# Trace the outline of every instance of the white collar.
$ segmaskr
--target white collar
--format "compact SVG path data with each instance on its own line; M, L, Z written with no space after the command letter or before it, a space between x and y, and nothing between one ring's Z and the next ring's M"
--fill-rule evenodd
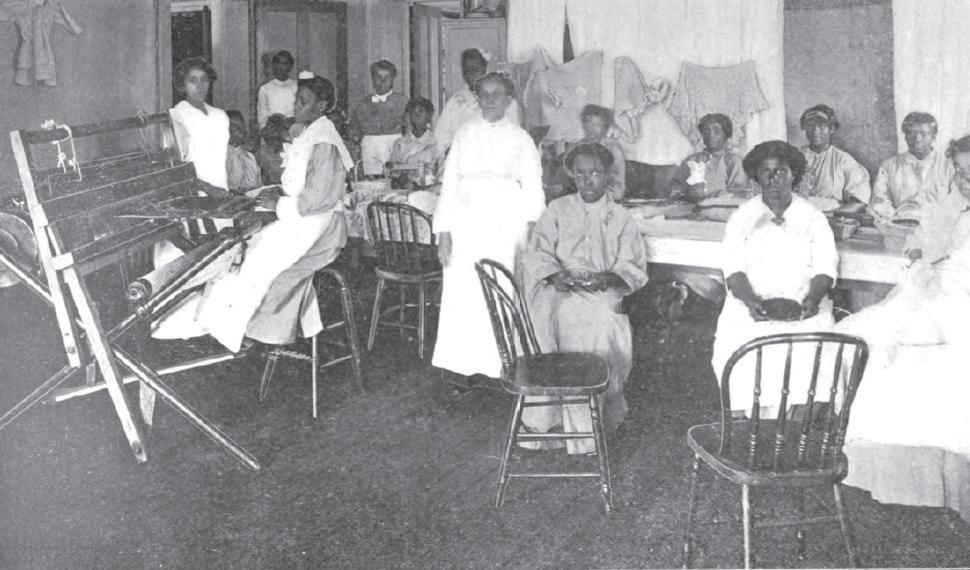
M370 100L374 103L383 103L387 101L389 97L393 92L393 90L391 90L386 93L382 95L376 94L378 93L373 93Z

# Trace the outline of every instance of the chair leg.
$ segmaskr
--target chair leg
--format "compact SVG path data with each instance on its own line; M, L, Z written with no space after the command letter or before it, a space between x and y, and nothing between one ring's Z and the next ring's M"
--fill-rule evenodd
M598 396L590 396L590 408L594 438L599 464L601 492L604 500L606 513L614 513L613 495L607 443L601 417L600 401Z
M345 330L352 356L351 362L353 369L355 381L358 389L362 394L365 391L362 379L361 361L358 341L358 337L355 317L354 312L353 298L349 288L342 288L342 295L343 313L345 325Z
M505 493L509 480L509 473L512 451L521 418L523 408L524 396L518 395L516 399L511 417L510 424L501 462L499 476L495 508L498 509L502 507L504 500Z
M805 526L798 526L796 532L797 549L796 553L798 560L803 562L806 557L806 530ZM807 507L807 491L802 490L796 500L798 501L799 519L803 521L806 517Z
M274 348L267 354L267 358L260 384L258 397L260 402L264 401L269 389L270 384L273 377L279 356L278 348Z
M319 363L318 335L313 335L311 338L311 375L312 407L312 416L315 420L318 415L318 385Z
M859 567L859 561L852 544L851 530L842 497L841 488L839 484L834 484L833 487L836 511L838 518L845 545L850 567Z
M692 523L696 504L696 496L700 464L700 456L694 453L694 458L692 463L690 479L690 485L688 498L687 515L683 546L683 559L682 568L690 568Z
M379 277L374 303L367 346L368 351L372 350L376 335L379 322L382 296L385 284L385 280Z
M750 499L750 489L748 485L742 485L742 515L744 558L744 569L753 568L752 535L753 530L752 525L752 517Z
M398 320L399 328L398 326L399 335L402 339L404 336L405 310L406 302L406 289L407 287L405 283L399 283L399 300L400 304L399 309Z
M425 345L426 313L426 283L422 280L418 285L418 346L419 358L424 359Z

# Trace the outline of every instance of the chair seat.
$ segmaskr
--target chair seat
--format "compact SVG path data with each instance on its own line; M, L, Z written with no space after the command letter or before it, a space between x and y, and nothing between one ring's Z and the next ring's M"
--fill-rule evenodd
M576 352L563 352L529 355L517 358L514 378L512 382L503 379L503 387L508 391L516 394L538 396L590 396L604 393L608 385L608 364L603 358L592 354Z
M390 281L408 283L418 283L424 281L429 281L440 280L442 277L442 270L438 270L425 273L416 273L390 268L378 267L374 269L378 277Z
M816 451L807 457L806 466L797 467L797 443L801 432L802 422L789 420L785 427L786 443L780 456L777 469L772 469L774 435L777 428L777 420L763 420L759 421L760 441L755 469L747 469L751 420L731 421L731 438L723 454L718 454L721 437L721 422L697 425L689 429L687 435L689 447L707 464L721 475L737 484L767 487L776 486L789 487L814 486L838 483L846 477L848 462L841 450L836 456L834 465L819 466L817 435L810 437L816 443L807 447ZM819 430L813 428L812 433L817 434Z

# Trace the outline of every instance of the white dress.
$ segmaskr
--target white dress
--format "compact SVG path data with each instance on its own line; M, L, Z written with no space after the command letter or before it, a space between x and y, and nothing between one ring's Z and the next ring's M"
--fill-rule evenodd
M955 509L970 522L970 416L966 410L970 389L966 373L970 342L970 327L966 326L970 308L970 201L957 191L937 203L926 206L920 228L910 245L922 249L924 254L883 301L837 323L836 331L863 337L871 348L866 372L858 390L847 431L845 451L851 465L845 483L868 490L877 501L911 505L944 506Z
M803 198L793 194L791 203L783 215L784 222L779 225L772 220L775 216L758 196L744 203L729 219L725 228L723 273L726 279L738 271L746 274L755 293L764 300L772 298L786 298L800 303L809 291L811 279L817 275L827 275L834 280L837 276L838 255L832 233L824 215ZM734 351L743 344L758 337L782 333L828 331L834 325L831 300L827 297L821 301L817 316L794 322L754 321L746 305L729 292L718 320L711 364L719 381L725 364ZM751 353L736 365L732 374L730 392L732 410L749 410L752 402L754 376L753 371L754 357ZM811 374L814 348L806 347L805 351L796 351L793 357L790 404L797 404L799 397L804 399ZM763 378L760 406L777 406L781 395L780 380L776 386L767 378ZM766 370L783 365L784 348L780 346L778 351L765 351L763 364ZM819 384L819 394L826 388Z
M183 100L169 111L183 160L193 163L198 179L222 189L228 189L227 160L229 133L229 119L223 110L205 104L206 114ZM194 322L194 304L188 298L168 313L165 318L153 324L152 337L162 339L184 339L200 336L205 333ZM183 252L168 240L156 243L153 256L154 266L159 267L181 256ZM217 228L230 226L231 222L227 220L217 220Z
M266 125L268 117L274 114L281 114L287 117L294 117L294 106L298 85L296 80L290 79L283 81L274 78L259 87L257 106L257 121L260 128Z
M486 304L473 264L484 258L492 259L514 271L517 250L524 245L529 223L537 221L545 206L539 155L529 135L516 124L503 120L493 123L477 117L458 129L446 162L442 186L433 221L433 233L450 232L453 244L452 257L443 272L443 287L437 339L432 365L466 375L481 373L495 378L500 375L501 365Z

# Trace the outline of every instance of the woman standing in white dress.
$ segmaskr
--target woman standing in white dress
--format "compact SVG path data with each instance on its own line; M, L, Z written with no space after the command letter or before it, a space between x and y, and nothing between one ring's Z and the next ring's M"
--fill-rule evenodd
M457 131L446 161L441 193L433 220L433 230L438 239L439 255L443 268L443 287L437 339L432 362L434 366L466 376L477 374L498 377L502 370L486 304L474 266L482 258L492 259L514 270L517 252L524 246L529 231L541 214L545 206L539 154L531 138L520 126L502 119L514 96L514 87L508 78L499 74L487 74L475 82L475 89L482 115L466 123Z

